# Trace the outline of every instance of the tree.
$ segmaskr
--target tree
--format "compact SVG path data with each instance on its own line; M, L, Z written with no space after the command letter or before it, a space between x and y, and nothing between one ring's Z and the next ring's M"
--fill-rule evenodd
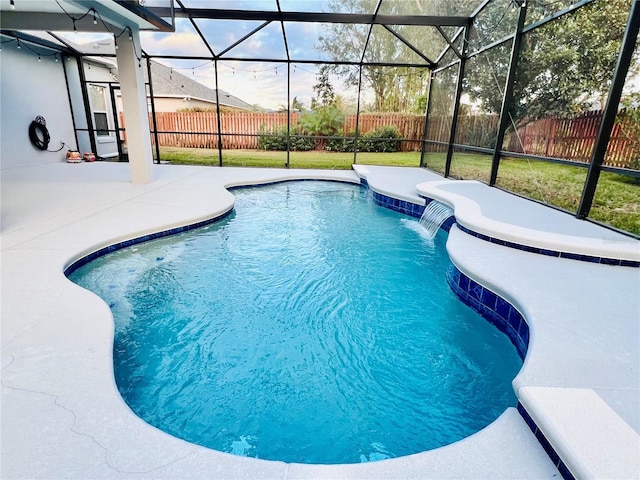
M291 103L291 110L294 111L304 111L305 109L303 102L298 99L295 95Z
M319 107L324 107L333 105L335 101L335 93L332 85L329 80L329 68L326 64L320 67L317 76L317 82L313 87L314 92L316 93L317 97L312 98L311 103L311 108L315 109Z
M362 80L363 88L368 89L374 94L371 109L378 111L409 111L424 112L424 103L420 104L419 98L425 95L428 84L427 62L380 25L374 25L366 49L362 71ZM360 62L363 56L363 50L369 35L370 25L332 24L326 28L315 47L319 51L329 54L333 60L342 61ZM409 2L405 0L385 0L383 4L384 14L416 14L428 15L440 13L457 14L452 9L463 9L476 2L472 0L460 0L456 2ZM433 61L447 44L434 27L401 26L397 25L391 28L419 50L423 52ZM371 2L367 0L330 0L328 8L332 11L350 13L362 13L371 11ZM335 65L326 68L343 78L347 86L358 86L360 76L359 67ZM425 68L402 67L392 66L401 63L425 64ZM367 62L387 63L391 66L371 65Z
M291 102L291 111L296 111L301 112L305 110L305 108L303 102L298 99L295 95ZM281 104L278 109L278 112L283 113L288 111L287 106L283 104Z
M524 35L517 67L512 106L510 112L517 126L549 116L573 116L591 109L595 101L605 97L610 85L630 7L630 0L598 0ZM500 111L505 78L509 67L509 57L510 43L482 54L475 62L468 62L465 74L465 89L473 101L480 101L483 111L495 113ZM483 22L489 25L495 22L495 18L478 16L476 28L483 30Z

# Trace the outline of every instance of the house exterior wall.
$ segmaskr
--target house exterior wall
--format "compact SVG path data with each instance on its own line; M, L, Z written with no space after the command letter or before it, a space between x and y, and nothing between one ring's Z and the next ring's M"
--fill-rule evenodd
M176 111L188 108L198 108L214 110L216 109L216 104L211 102L185 97L178 98L160 97L155 97L155 108L156 112L176 112Z
M64 161L67 148L77 149L73 122L62 61L56 62L52 56L42 56L38 62L38 55L24 47L18 50L16 42L3 43L0 55L0 113L2 120L2 127L0 131L0 164L2 169L20 166L32 166ZM50 137L49 150L57 150L62 140L67 146L59 152L50 152L37 149L31 144L28 131L31 123L39 115L45 118Z

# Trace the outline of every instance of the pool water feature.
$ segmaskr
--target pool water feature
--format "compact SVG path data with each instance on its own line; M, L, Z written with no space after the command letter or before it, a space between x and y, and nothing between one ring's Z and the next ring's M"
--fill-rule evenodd
M416 220L373 204L366 189L346 184L319 182L290 182L271 186L236 190L235 212L216 223L185 233L125 248L96 259L69 274L72 280L99 295L111 306L115 321L114 370L119 391L134 412L147 422L177 437L225 452L273 460L306 463L356 463L406 455L446 445L478 431L498 417L506 408L517 404L510 384L522 362L508 338L458 299L444 280L450 263L444 249L445 233L428 242Z
M419 224L425 228L427 236L430 238L434 238L445 221L454 214L453 210L448 206L432 199L426 206L419 220Z

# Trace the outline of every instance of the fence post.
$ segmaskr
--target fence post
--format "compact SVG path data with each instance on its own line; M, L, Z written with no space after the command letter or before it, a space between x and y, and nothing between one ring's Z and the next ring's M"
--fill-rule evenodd
M523 35L522 31L524 26L527 9L527 0L521 0L521 3L516 31L513 42L508 74L504 92L500 115L499 127L496 139L496 144L493 155L489 185L494 186L496 182L500 158L500 154L510 115L509 111L513 100L513 90L517 65L519 59L522 40Z

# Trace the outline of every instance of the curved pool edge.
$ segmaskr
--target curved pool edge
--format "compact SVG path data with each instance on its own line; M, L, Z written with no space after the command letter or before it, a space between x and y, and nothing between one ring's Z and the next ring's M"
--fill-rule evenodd
M442 185L452 190L465 183L490 188L474 181L456 181L431 178L416 185L415 192L426 202L436 199L454 209L456 226L447 240L447 250L452 262L464 275L505 298L522 313L529 327L531 349L513 383L518 400L518 410L541 446L564 478L577 476L608 477L613 473L621 478L640 478L640 455L635 447L640 445L640 419L636 408L640 400L639 378L633 375L640 365L637 347L639 302L633 291L640 287L640 276L637 269L640 256L640 241L617 234L621 241L611 240L612 231L590 223L589 230L600 229L603 238L547 232L493 220L484 215L474 199L439 189ZM361 175L373 190L386 191L378 187L382 173L365 167ZM556 223L559 212L534 202L528 202L542 215L551 211ZM555 255L543 247L581 253ZM603 317L615 325L603 330L600 325ZM578 306L566 300L575 298L583 300ZM476 230L485 234L477 234L464 225L465 221ZM496 238L510 238L513 242L492 241ZM514 196L501 191L507 202ZM588 280L596 277L600 280L595 283ZM534 273L529 279L528 270ZM519 202L527 201L517 196Z
M447 191L442 188L451 185L450 179L418 183L415 188L420 196L439 201L454 209L456 220L465 232L487 241L546 255L614 265L640 267L640 241L618 235L619 239L589 237L556 233L551 229L543 230L529 226L512 224L485 215L481 205L475 200L458 193ZM456 181L456 186L463 189L465 185L485 185L473 180ZM534 208L550 208L530 202ZM579 221L572 217L570 221Z
M296 174L292 175L276 175L270 178L251 181L234 181L221 185L231 197L218 208L207 213L172 223L151 227L104 240L75 254L68 259L63 269L66 277L78 268L94 259L117 250L148 241L181 233L215 223L232 213L235 203L235 198L231 192L235 189L257 187L293 181L324 181L360 185L359 179L346 177L340 178L334 175L318 175L302 176Z
M527 447L517 454L524 458L523 463L514 465L507 459L501 467L520 473L522 465L526 465L534 471L545 471L552 476L555 472L553 466L539 460L538 446L523 429L522 419L515 406L509 407L494 420L480 430L456 442L425 451L373 462L341 464L316 464L294 463L240 456L202 446L174 436L146 422L135 414L121 396L113 380L118 403L140 424L136 427L148 430L144 435L157 437L154 442L177 442L171 449L179 447L191 449L198 455L205 455L221 465L233 464L232 470L240 466L252 471L254 466L260 473L282 466L291 478L291 472L298 470L304 474L303 478L314 477L320 473L329 475L333 478L339 478L345 471L349 473L348 478L392 478L398 475L408 479L417 474L420 479L426 468L434 478L465 478L466 468L459 470L452 468L451 461L457 458L471 459L485 457L497 448L493 443L497 442L504 448L516 439ZM121 238L113 238L74 256L66 262L63 271L66 278L78 268L103 255L147 241L181 233L220 221L233 212L235 197L232 203L204 217L194 217L187 221L128 234ZM258 187L293 181L330 181L361 186L361 181L332 178L305 178L294 177L272 179L253 182L238 182L223 185L226 190ZM495 323L497 308L491 319L484 317L509 338L514 345L520 358L524 361L528 344L528 328L527 339L519 344L509 330L509 323ZM83 289L107 315L102 319L114 329L112 312L101 297L70 281L73 286ZM486 312L465 298L464 292L450 283L450 287L461 300L483 316ZM415 216L416 215L377 201L378 205ZM515 306L507 302L506 307L512 309L516 315L520 315ZM131 468L127 473L144 473ZM451 267L464 277L452 262ZM469 278L470 283L481 286ZM486 472L495 472L492 467Z
M40 478L93 477L129 478L173 478L188 474L190 478L305 478L330 476L335 478L422 478L429 476L440 478L515 477L550 478L558 474L532 435L520 429L526 426L515 410L509 410L495 422L473 436L445 447L411 456L367 464L337 465L333 466L285 464L233 456L189 444L150 427L128 410L108 376L111 366L109 348L104 346L112 327L108 310L102 301L92 294L78 295L79 288L61 275L64 258L73 258L99 238L115 235L113 230L136 230L120 224L124 218L132 218L130 225L139 224L134 214L142 202L124 204L114 200L109 215L96 205L96 218L81 218L74 224L60 222L51 228L50 238L42 239L34 226L33 240L8 249L3 259L3 272L39 272L42 282L26 283L19 278L2 293L12 300L3 306L3 324L15 324L16 328L4 330L3 355L11 359L3 368L3 407L8 414L3 421L3 478L34 477ZM193 193L196 183L204 198L209 198L211 189L221 188L223 182L232 183L242 177L249 183L264 181L265 177L281 176L281 172L197 168L198 181L176 180L176 189ZM169 206L154 198L154 202L145 202L145 212L158 213L158 217L144 219L157 225ZM199 218L202 207L193 199L193 210L179 212L182 218ZM22 307L18 300L26 296L40 299ZM117 169L120 165L99 165L94 168ZM34 454L40 451L51 452L47 458ZM24 418L37 419L37 423L24 424ZM214 198L212 205L220 205L222 199ZM15 423L7 424L7 418L17 418ZM170 176L173 168L163 167ZM63 165L65 175L72 171Z

